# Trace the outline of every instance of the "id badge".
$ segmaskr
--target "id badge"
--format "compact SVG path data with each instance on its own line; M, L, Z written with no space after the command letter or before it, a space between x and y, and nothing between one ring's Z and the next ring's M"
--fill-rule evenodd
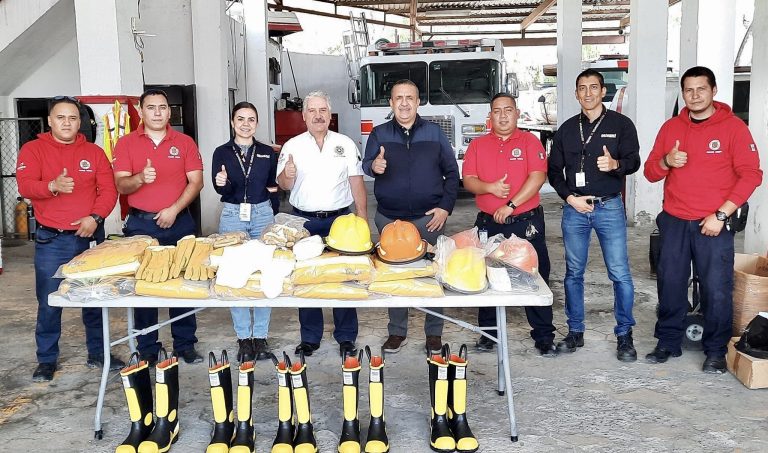
M585 172L579 172L575 173L575 183L576 187L583 187L586 185L585 176Z
M241 203L240 206L239 204L240 208L239 217L240 221L249 222L251 218L251 204L249 203Z

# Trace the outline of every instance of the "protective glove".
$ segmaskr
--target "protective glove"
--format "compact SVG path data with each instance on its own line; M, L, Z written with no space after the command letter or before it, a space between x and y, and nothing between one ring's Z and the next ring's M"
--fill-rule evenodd
M170 272L170 278L178 278L183 270L185 270L194 250L195 244L195 235L188 235L177 241L176 251L173 258L173 263Z
M157 246L147 248L150 254L150 260L144 271L142 278L143 280L155 283L160 283L168 280L172 258L174 255L176 247L174 246Z
M195 245L184 275L184 279L196 281L205 280L209 279L209 268L208 264L210 254L213 249L213 241L207 238L197 238L195 241Z

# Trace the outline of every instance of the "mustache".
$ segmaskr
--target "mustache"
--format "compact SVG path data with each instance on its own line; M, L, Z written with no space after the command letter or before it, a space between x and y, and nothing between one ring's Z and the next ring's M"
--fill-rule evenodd
M324 123L326 122L324 118L316 118L311 122L316 123Z

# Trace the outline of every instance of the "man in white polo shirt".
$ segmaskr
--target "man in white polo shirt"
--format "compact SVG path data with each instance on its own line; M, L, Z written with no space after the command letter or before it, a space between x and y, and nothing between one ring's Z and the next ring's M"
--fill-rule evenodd
M331 115L330 97L322 91L313 91L305 97L303 107L303 118L307 127L307 131L291 139L283 145L277 168L277 180L280 187L291 192L289 200L295 214L308 219L304 226L312 235L327 236L334 220L339 216L349 213L349 206L354 202L356 214L367 220L367 197L362 175L361 156L355 142L346 136L329 130ZM300 308L301 342L294 351L309 356L319 348L323 332L323 314L321 308ZM334 308L334 337L339 344L341 356L356 354L355 341L359 330L356 308Z

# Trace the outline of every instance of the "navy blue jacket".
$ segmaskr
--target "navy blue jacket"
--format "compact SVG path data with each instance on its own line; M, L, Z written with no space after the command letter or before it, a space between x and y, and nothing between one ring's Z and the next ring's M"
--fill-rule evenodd
M245 157L246 165L252 158L251 171L246 185L245 176L239 160L240 147L231 140L229 142L216 148L213 154L212 163L212 180L215 191L220 194L222 202L237 204L243 203L246 190L248 197L247 202L253 204L261 203L270 199L267 187L276 187L276 171L278 155L271 147L254 140ZM227 181L224 187L216 186L216 174L220 172L223 164L227 172Z
M368 138L362 165L364 173L375 178L374 192L378 205L378 211L387 217L399 219L416 219L424 216L427 211L439 207L451 213L456 202L459 184L459 173L454 151L439 126L418 116L409 131L403 128L395 119L375 127ZM373 173L371 169L373 161L380 152L380 146L384 146L387 165L385 172L380 175Z

